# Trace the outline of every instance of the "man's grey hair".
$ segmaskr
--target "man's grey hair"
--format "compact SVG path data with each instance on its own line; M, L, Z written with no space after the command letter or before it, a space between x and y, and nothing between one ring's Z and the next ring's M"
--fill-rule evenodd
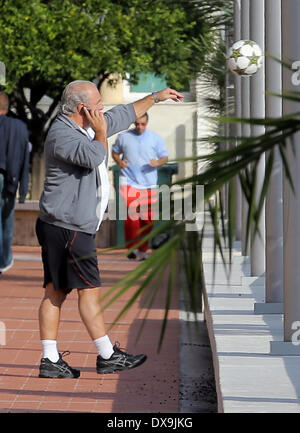
M85 104L89 104L89 93L86 86L83 84L89 84L97 87L93 82L81 80L77 80L68 84L65 88L62 95L60 103L59 111L63 114L68 115L76 113L78 104L82 103Z

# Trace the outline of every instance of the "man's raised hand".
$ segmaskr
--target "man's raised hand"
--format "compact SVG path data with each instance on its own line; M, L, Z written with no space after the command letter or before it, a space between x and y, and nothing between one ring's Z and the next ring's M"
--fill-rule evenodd
M182 102L183 98L183 95L175 90L170 88L167 88L157 92L157 96L159 101L164 101L170 99L171 99L177 102Z

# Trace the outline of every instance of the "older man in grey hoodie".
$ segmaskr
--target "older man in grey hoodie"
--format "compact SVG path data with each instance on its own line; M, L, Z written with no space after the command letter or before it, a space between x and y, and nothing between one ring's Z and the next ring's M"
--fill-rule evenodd
M50 129L45 142L46 172L44 188L40 201L40 212L36 227L37 236L42 249L45 294L39 310L40 335L43 353L40 365L40 377L63 378L79 378L80 370L70 367L63 359L57 348L57 338L61 307L67 295L72 289L76 289L78 294L78 307L81 318L97 349L96 371L101 374L130 369L142 364L147 359L145 354L132 355L120 350L117 344L113 345L106 331L99 301L100 297L99 288L101 286L94 239L101 222L108 198L108 180L105 163L107 152L107 137L128 128L136 119L142 115L155 103L169 99L182 100L182 95L176 91L168 88L151 94L131 104L119 105L104 113L99 91L93 83L85 81L74 81L67 86L62 95L60 112Z

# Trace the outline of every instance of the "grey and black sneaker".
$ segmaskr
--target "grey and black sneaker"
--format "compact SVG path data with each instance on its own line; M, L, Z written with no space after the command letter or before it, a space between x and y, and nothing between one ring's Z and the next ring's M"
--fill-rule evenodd
M109 359L103 359L99 354L97 357L97 361L96 365L97 373L100 374L113 373L118 371L127 370L134 368L140 365L146 361L147 357L145 354L134 355L128 354L120 350L118 342L113 346L114 352Z
M138 249L134 249L134 250L126 256L130 259L136 259L138 255L138 251L139 253Z
M42 358L39 369L40 370L39 377L42 378L78 378L80 375L80 370L71 367L62 359L64 355L70 354L69 350L61 353L63 354L59 354L59 359L57 362L53 362L46 358Z

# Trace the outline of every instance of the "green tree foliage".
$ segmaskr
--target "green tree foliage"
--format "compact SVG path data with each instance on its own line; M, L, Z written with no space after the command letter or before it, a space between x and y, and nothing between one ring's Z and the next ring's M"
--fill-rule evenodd
M5 89L10 95L18 116L28 124L35 151L42 147L43 138L49 124L49 120L57 106L62 90L67 83L76 79L99 80L99 84L113 72L119 73L124 77L128 72L133 83L137 80L139 73L152 72L165 76L169 84L180 90L202 67L206 55L212 51L214 24L207 19L207 14L214 11L207 1L178 0L31 0L2 0L0 19L0 60L6 64L6 82ZM36 107L38 103L45 94L54 100L46 114ZM24 89L30 89L29 97L25 95Z

